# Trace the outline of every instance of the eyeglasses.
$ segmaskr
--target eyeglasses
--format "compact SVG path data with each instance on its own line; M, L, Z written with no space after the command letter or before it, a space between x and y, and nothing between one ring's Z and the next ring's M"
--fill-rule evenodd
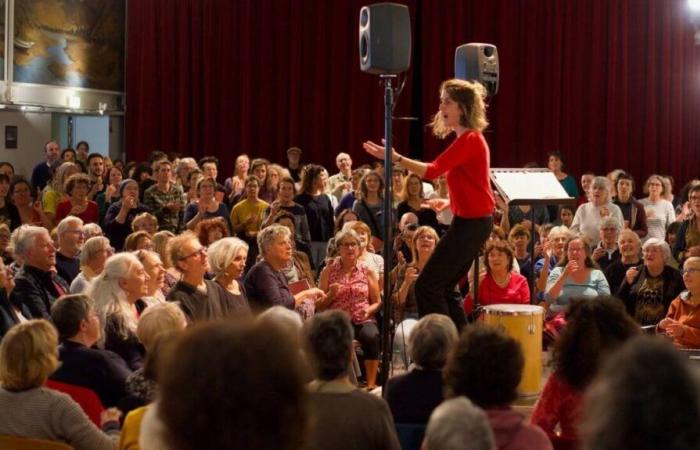
M683 269L680 271L682 275L685 275L686 273L691 274L695 272L700 272L700 269L698 268L685 268L687 269Z
M356 248L360 245L356 242L344 242L338 245L341 247L346 248Z
M80 230L66 230L65 232L69 233L73 233L80 236L85 237L86 235L86 233L84 231Z
M202 246L197 250L185 256L179 258L180 261L185 260L195 256L205 256L206 254L206 247Z

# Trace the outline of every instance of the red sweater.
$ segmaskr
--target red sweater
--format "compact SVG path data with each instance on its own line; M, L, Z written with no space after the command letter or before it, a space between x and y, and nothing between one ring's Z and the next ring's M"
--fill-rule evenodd
M479 285L478 298L481 305L504 304L530 304L530 292L527 279L522 275L512 271L510 280L507 286L501 287L497 284L491 275L487 274Z
M482 134L476 131L468 131L458 138L442 153L432 162L428 164L424 177L431 180L445 173L448 187L451 209L454 215L463 218L480 218L490 216L494 210L495 202L490 183L490 154L488 146Z

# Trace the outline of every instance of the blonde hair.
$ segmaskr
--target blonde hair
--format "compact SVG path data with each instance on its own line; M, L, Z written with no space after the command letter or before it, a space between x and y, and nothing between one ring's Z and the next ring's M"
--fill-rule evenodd
M154 251L160 255L161 259L165 268L169 268L173 266L170 257L168 248L169 246L169 241L176 235L171 232L166 230L162 230L154 234L152 238L153 240L153 247Z
M56 329L47 320L32 320L17 325L11 328L0 343L0 382L3 388L13 390L25 390L41 386L46 380L59 366L58 357L58 337Z
M152 213L144 212L139 214L133 219L132 224L132 231L136 232L138 231L142 231L141 226L149 221L154 224L157 230L159 224L158 219Z
M452 100L458 104L462 113L459 124L469 129L481 132L489 125L486 116L486 105L485 100L487 93L486 89L479 83L456 79L450 79L442 83L440 87L440 95L444 93ZM440 111L434 115L433 119L429 125L432 129L434 135L440 138L445 138L454 131L445 126L444 120Z
M141 316L136 330L136 334L139 340L146 349L147 353L151 351L158 338L164 334L179 331L185 328L187 323L186 317L179 306L171 302L165 302L156 304L147 308Z

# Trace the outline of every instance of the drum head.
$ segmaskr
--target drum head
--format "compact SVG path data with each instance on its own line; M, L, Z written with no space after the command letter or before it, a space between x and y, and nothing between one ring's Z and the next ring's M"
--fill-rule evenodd
M544 313L544 308L536 305L512 304L496 304L483 307L486 314L499 315L540 315Z

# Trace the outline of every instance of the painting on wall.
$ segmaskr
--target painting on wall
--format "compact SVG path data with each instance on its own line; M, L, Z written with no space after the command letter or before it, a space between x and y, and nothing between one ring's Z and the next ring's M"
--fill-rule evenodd
M121 92L124 88L125 0L14 0L13 80L17 82Z

